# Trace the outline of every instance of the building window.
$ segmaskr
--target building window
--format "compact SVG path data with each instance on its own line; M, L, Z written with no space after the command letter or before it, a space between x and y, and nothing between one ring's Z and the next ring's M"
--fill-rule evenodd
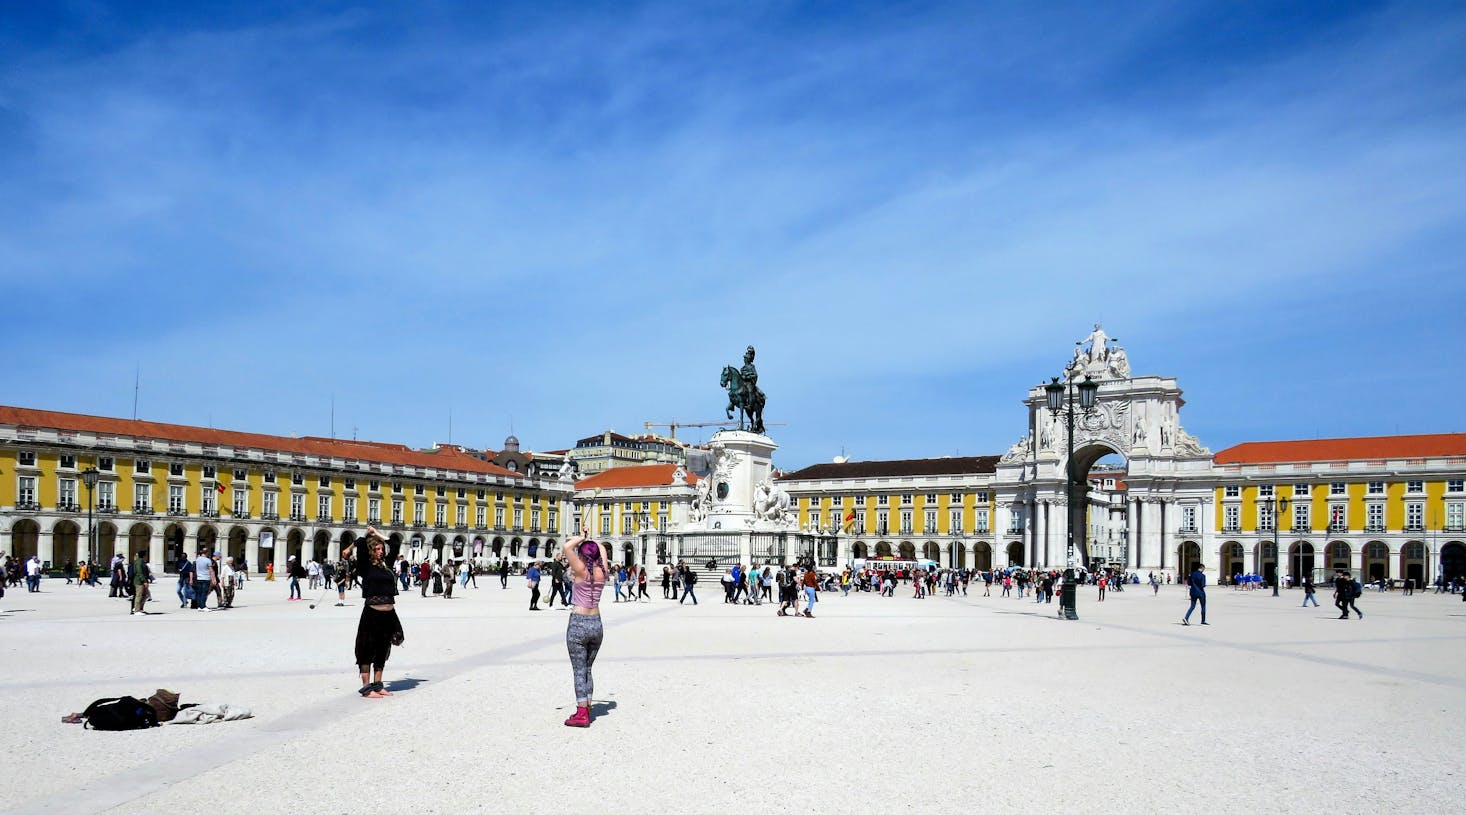
M76 469L76 457L73 455L61 455L59 461L59 467L63 469Z
M486 508L482 506L478 506L475 511L475 526L481 528L486 527Z
M539 531L540 525L540 510L536 508L531 509L531 528L535 531Z
M495 528L504 528L504 516L505 510L501 507L496 507L495 512Z
M1236 498L1240 497L1240 485L1231 484L1231 485L1224 485L1224 498Z
M1272 498L1275 494L1275 487L1271 484L1264 484L1258 486L1258 495L1262 498Z
M1298 532L1305 532L1310 531L1310 505L1306 503L1300 502L1293 505L1293 531Z
M436 488L437 497L444 497L446 494L446 488L442 485L438 485Z
M262 475L262 482L268 484L276 484L276 473L272 471L265 471Z
M1223 531L1230 532L1235 532L1240 531L1240 507L1233 505L1229 505L1224 508L1224 527Z
M114 470L114 458L105 456L97 458L97 469L101 471L110 472Z
M456 507L455 520L456 525L461 526L466 525L466 517L467 507L463 505L459 505Z
M237 516L243 516L248 513L247 498L247 492L243 489L235 489L233 492L233 513Z
M1466 480L1461 479L1447 480L1447 491L1453 493L1461 493L1466 487Z
M368 522L374 524L380 523L380 499L376 498L369 498L368 503Z
M878 510L877 515L877 534L884 536L888 534L888 510Z
M200 502L201 512L208 516L217 516L217 488L212 484L205 484L200 486Z
M217 478L217 468L213 465L204 465L202 468L202 477L208 479L213 479Z
M1198 531L1197 516L1197 506L1187 505L1181 508L1182 514L1182 526L1181 531L1184 533L1195 533Z
M949 523L949 531L953 534L961 534L965 531L963 528L963 514L960 509L950 510Z
M345 497L343 501L343 522L352 522L356 521L357 511L356 497Z
M1274 508L1272 503L1260 503L1257 504L1257 527L1259 531L1273 531L1273 514Z
M633 533L632 524L633 520L630 515L623 515L622 520L622 535L629 535Z
M1368 504L1366 508L1366 531L1376 532L1380 532L1384 530L1384 504L1376 501Z
M392 484L392 492L400 495L403 491L403 482L399 481L393 481Z
M420 525L426 523L426 505L425 501L415 501L413 523Z
M949 502L955 504L961 504L963 501L963 493L952 493L949 497Z
M901 498L901 503L904 505L911 505L913 502L913 496L910 494L903 494Z
M1466 504L1458 502L1455 502L1446 504L1445 522L1445 531L1466 531Z
M1010 517L1009 534L1021 534L1024 530L1024 513L1020 506L1015 505L1010 512Z
M18 480L18 495L17 497L18 505L32 507L36 506L36 478L29 476L21 476Z
M1310 485L1306 483L1294 484L1294 495L1295 499L1305 499L1311 494Z
M1381 481L1373 481L1368 483L1367 488L1367 495L1385 495L1385 484Z
M612 519L610 514L606 512L602 512L600 516L601 535L611 535L611 529Z
M391 504L391 522L395 525L399 525L403 523L404 502L401 500L393 500Z
M975 510L975 531L980 534L990 534L989 509L984 507Z
M859 508L855 510L854 529L857 534L866 534L866 517L864 508Z
M1406 531L1422 531L1424 528L1424 503L1412 502L1406 505Z
M305 496L302 494L291 494L291 516L292 520L304 520L305 515L304 508L304 500Z
M1330 520L1329 531L1343 532L1347 530L1347 507L1344 505L1330 505Z
M77 481L73 478L63 478L58 481L59 503L61 507L71 507L77 505Z
M380 480L369 480L368 485L368 490L371 492L380 492Z
M168 512L171 514L176 514L184 512L184 487L181 485L169 485L168 490Z
M1424 482L1420 480L1407 481L1406 492L1409 494L1419 494L1424 492Z
M938 499L937 494L926 494L925 498L925 502L931 504L937 503Z
M443 526L446 522L446 506L441 503L436 503L434 509L434 523L438 526Z
M237 480L243 480L247 478L247 471L244 469L233 469L233 478Z
M100 481L97 485L97 508L104 511L113 511L116 507L115 490L116 486L114 482L106 481Z
M1346 484L1343 482L1331 482L1329 490L1329 494L1332 496L1340 496L1346 494Z
M180 463L169 463L169 472L170 476L178 477L184 475L184 465Z
M134 472L145 474L150 471L150 462L143 460L134 460Z
M877 495L877 506L887 506L889 502L889 496L885 495Z
M151 485L147 484L134 484L134 511L146 512L151 511Z
M30 466L32 467L36 465L36 453L33 451L18 451L18 464L21 466Z
M523 525L523 510L516 506L513 510L513 529L521 529Z
M938 530L937 519L937 512L935 509L925 510L924 527L924 534L936 534Z
M277 493L271 492L266 492L262 494L262 514L271 518L278 518L278 497Z

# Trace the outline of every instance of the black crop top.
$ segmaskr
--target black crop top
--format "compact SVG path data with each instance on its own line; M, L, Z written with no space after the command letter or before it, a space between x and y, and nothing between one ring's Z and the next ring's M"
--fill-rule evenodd
M363 598L380 597L390 597L398 594L398 583L389 569L384 565L373 565L364 557L349 561L351 571L360 581Z

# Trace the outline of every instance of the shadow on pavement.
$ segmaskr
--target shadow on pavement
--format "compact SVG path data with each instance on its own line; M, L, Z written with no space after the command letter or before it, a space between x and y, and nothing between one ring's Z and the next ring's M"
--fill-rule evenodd
M406 678L385 683L388 689L395 693L403 691L409 691L415 689L421 684L429 680L413 678Z
M598 718L607 714L614 710L617 706L617 702L613 701L604 701L598 702L592 699L591 709L591 713L594 718Z

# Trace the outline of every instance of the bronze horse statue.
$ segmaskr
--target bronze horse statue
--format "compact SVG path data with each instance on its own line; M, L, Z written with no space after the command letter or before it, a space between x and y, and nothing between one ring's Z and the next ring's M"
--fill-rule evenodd
M727 389L729 401L726 410L726 417L731 419L736 408L740 413L740 430L746 421L751 432L763 434L765 429L762 415L765 403L765 394L755 385L746 386L739 368L729 365L724 367L720 380L720 385Z

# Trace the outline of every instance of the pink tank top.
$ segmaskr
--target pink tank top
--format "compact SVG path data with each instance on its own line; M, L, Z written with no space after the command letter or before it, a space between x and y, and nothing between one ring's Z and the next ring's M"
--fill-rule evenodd
M597 610L606 581L594 581L593 576L593 569L586 580L572 584L572 604L577 607L590 610Z

